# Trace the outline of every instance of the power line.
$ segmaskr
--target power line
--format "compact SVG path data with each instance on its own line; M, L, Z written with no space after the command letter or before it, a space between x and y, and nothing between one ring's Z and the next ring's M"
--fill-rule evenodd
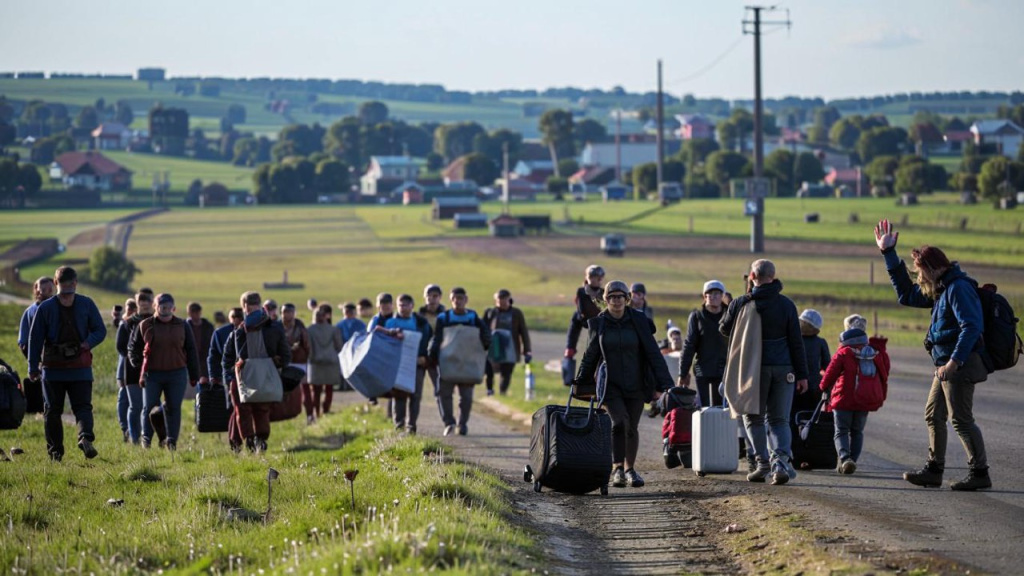
M727 56L741 44L743 40L743 35L741 34L727 49L708 64L690 75L673 80L667 83L669 85L675 85L695 79L701 76L715 67Z

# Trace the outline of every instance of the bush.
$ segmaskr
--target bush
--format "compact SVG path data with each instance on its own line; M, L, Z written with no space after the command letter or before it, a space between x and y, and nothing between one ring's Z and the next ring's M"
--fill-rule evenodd
M90 282L109 290L124 292L128 290L132 281L137 273L142 272L126 256L119 251L109 246L104 246L96 249L89 260L88 277Z

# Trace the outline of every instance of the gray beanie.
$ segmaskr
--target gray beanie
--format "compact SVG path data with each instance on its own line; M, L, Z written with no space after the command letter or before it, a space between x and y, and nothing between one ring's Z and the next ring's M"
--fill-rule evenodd
M820 330L823 325L823 320L821 314L817 311L813 309L806 309L799 315L799 320L806 322L814 328Z
M858 314L852 314L844 319L844 329L848 330L852 328L857 328L866 332L867 326L867 319Z
M840 344L846 346L868 345L868 338L864 330L857 328L852 328L843 332L840 336Z

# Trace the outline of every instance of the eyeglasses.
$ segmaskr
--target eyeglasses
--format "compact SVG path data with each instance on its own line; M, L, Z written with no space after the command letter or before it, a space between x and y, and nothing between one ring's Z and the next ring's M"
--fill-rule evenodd
M618 300L624 300L626 299L626 295L620 293L617 293L609 295L606 299L609 301Z

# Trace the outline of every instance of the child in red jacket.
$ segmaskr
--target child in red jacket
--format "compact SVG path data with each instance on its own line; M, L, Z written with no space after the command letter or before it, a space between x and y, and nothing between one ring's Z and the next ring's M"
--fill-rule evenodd
M863 446L863 435L868 413L880 409L887 395L887 381L891 362L885 349L887 339L880 337L868 338L864 330L859 328L852 328L843 332L840 338L840 346L827 368L820 384L821 391L830 392L829 409L834 413L835 431L834 440L840 461L836 471L841 474L853 474Z

